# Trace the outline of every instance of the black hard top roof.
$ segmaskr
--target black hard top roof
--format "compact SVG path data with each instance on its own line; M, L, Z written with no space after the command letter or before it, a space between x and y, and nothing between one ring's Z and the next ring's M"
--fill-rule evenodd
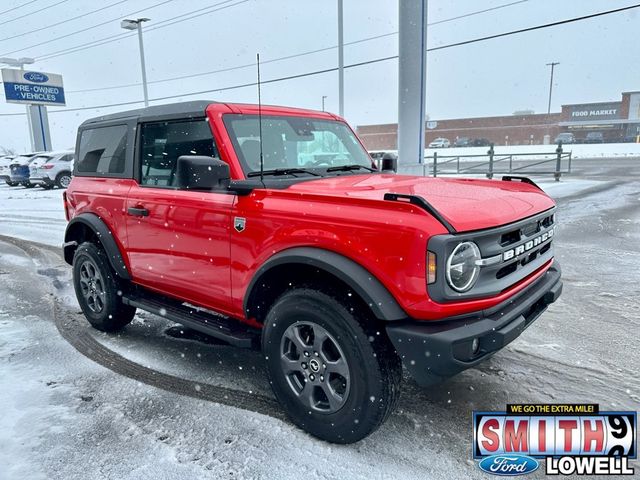
M193 101L174 103L131 110L96 117L86 120L81 126L117 120L128 120L132 119L143 120L152 120L161 118L182 117L203 117L207 106L213 103L219 103L212 101L197 100Z

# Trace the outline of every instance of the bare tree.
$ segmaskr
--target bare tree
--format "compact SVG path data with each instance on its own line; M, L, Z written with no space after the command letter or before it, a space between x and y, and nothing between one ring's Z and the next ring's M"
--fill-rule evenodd
M6 147L0 146L0 154L3 155L15 155L16 153L15 149Z

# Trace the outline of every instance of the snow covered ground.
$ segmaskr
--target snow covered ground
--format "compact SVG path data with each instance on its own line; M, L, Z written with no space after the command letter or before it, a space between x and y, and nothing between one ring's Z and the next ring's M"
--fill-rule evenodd
M31 240L50 245L60 246L64 238L64 232L67 224L63 208L62 190L56 189L46 190L39 188L10 187L0 182L0 234Z
M607 143L605 144L571 144L563 145L563 151L566 153L571 152L574 159L606 158L631 157L640 157L640 143ZM494 150L496 155L514 155L514 159L518 158L525 159L542 158L555 155L557 145L551 144L549 145L495 145ZM471 147L429 148L425 148L425 157L433 157L433 154L437 152L439 156L476 155L486 155L489 147L486 146L482 147ZM397 150L385 150L385 152L392 152L397 154ZM516 154L528 154L520 158ZM542 155L538 156L529 156L534 153Z
M503 410L506 403L584 402L599 403L603 410L638 410L640 406L639 352L640 312L640 162L620 158L614 162L580 161L575 175L554 183L550 177L535 178L558 202L559 233L555 252L562 266L565 285L564 296L517 340L491 359L435 388L421 389L407 377L398 410L380 430L356 445L342 446L326 444L306 435L285 420L266 383L260 352L239 350L186 331L150 314L141 313L123 332L113 336L90 329L80 313L70 283L70 271L58 253L65 225L60 192L0 187L0 480L29 479L79 479L310 478L379 479L430 478L487 478L470 458L472 410ZM530 478L543 478L540 471Z
M574 159L597 158L640 157L640 143L608 143L606 144L571 144L563 145L563 152L571 152ZM550 145L495 145L494 148L496 155L515 155L519 154L542 153L555 154L557 145L552 144ZM425 155L431 157L436 150L439 155L455 156L456 155L486 155L487 151L489 147L453 147L444 149L425 149ZM524 155L523 159L528 158Z
M473 172L487 172L489 159L487 154L489 147L475 147L453 148L425 149L425 161L421 164L411 164L400 162L399 173L414 175L431 175L433 170L434 153L438 155L438 176L445 176L449 173L456 172L458 168L467 175L473 176ZM502 146L495 146L494 167L497 177L508 172L510 163L514 167L513 175L521 175L530 176L540 172L547 172L552 173L556 167L556 145L536 145ZM567 155L571 151L571 168L579 167L581 160L598 159L605 161L611 161L618 158L640 158L640 144L634 143L622 143L620 144L579 144L563 146L564 155L561 162L561 171L566 173L569 169L569 159ZM398 154L396 150L387 150L391 152Z

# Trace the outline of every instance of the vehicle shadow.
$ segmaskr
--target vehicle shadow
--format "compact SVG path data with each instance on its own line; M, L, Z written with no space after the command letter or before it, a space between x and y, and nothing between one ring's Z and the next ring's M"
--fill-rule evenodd
M88 333L97 341L125 358L163 373L180 376L189 380L253 393L273 398L262 355L258 350L239 349L219 340L166 320L150 313L140 312L131 324L118 334L108 334L86 327ZM419 387L405 370L400 403L397 415L410 418L413 423L418 417L427 416L432 422L439 417L451 427L451 417L459 418L466 429L470 424L470 411L480 409L503 409L508 396L509 387L500 359L490 358L479 368L471 369L443 383L429 387Z

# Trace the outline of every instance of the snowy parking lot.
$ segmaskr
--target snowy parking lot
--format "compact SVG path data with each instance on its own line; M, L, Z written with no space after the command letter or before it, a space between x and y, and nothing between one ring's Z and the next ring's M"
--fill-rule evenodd
M563 271L564 292L559 301L515 341L487 361L434 388L422 389L406 377L398 410L377 432L357 444L342 446L317 441L288 422L271 394L259 352L240 350L179 327L153 315L142 313L120 334L106 334L91 329L81 314L73 293L70 268L63 261L60 248L66 223L62 206L62 191L0 186L0 400L0 479L59 479L328 478L370 479L385 478L487 478L471 459L472 410L503 410L506 403L599 403L602 410L640 410L640 395L638 333L640 329L640 161L634 158L576 160L573 174L555 183L550 176L535 179L558 203L559 230L555 250ZM539 470L530 478L543 478Z

